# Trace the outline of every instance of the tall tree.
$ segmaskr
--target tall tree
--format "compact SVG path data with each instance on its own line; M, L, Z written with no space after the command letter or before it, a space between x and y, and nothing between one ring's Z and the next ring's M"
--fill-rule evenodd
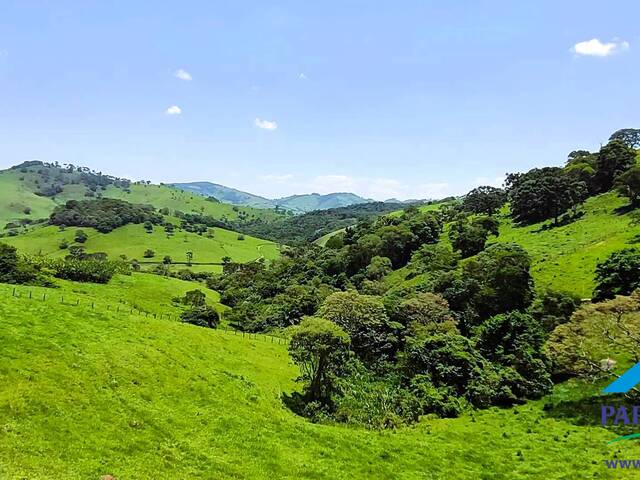
M640 166L634 166L617 177L615 184L617 191L621 194L629 198L633 208L640 206Z
M618 140L624 143L628 146L632 148L636 149L640 148L640 129L627 128L625 129L621 129L617 131L612 134L609 141Z
M556 167L534 168L525 174L511 174L507 176L508 193L511 206L511 214L517 222L525 224L551 219L557 224L560 215L582 203L587 195L587 188L584 182L577 180L563 169Z
M636 160L636 152L626 144L619 140L614 140L602 147L598 155L597 163L596 180L598 191L603 192L610 191L616 178L635 164Z
M506 192L502 189L490 186L480 186L470 191L465 197L463 201L463 208L467 211L478 214L492 215L503 206L507 199Z

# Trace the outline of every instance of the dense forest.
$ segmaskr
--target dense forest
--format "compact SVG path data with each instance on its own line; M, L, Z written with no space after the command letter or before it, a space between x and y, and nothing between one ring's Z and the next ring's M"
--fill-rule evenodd
M553 228L575 221L580 215L580 205L590 196L613 190L628 198L630 210L636 207L640 187L636 148L640 141L640 130L617 131L597 153L582 151L570 152L565 167L547 167L508 175L505 189L485 186L472 190L458 203L445 205L432 212L413 206L398 215L369 217L331 238L325 248L309 245L284 250L282 259L268 264L259 261L208 279L208 287L222 292L221 301L233 309L225 316L235 328L256 333L284 329L292 334L291 355L303 370L304 394L290 398L290 407L317 420L326 418L378 427L393 426L412 421L429 412L453 417L469 406L511 405L549 392L560 370L545 348L545 341L579 309L581 300L567 292L536 290L530 272L530 257L518 244L488 244L488 240L499 233L499 213L508 201L511 219L522 225L548 220L543 228ZM617 295L629 295L640 286L640 251L629 249L616 253L597 267L594 300L612 299ZM425 276L421 283L409 286L389 283L390 273L408 265Z

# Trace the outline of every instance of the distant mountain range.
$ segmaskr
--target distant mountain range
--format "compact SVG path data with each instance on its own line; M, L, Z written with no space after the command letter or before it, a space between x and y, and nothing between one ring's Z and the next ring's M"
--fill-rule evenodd
M249 206L259 208L282 208L297 213L304 213L316 210L324 210L365 203L373 202L373 200L364 198L352 193L334 193L323 195L316 193L297 195L276 199L270 199L221 185L209 182L190 182L188 183L174 183L173 186L182 190L199 194L208 197L213 197L222 202L240 206ZM402 203L396 200L395 202Z

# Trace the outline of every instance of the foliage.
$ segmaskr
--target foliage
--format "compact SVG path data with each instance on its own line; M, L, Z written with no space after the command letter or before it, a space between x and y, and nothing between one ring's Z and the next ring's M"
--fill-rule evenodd
M567 173L564 169L556 167L534 168L527 173L509 174L506 181L511 210L511 214L516 221L522 224L529 224L552 218L557 225L559 216L571 208L575 208L586 199L588 192L586 184Z
M74 237L74 241L78 243L84 243L87 241L88 237L86 233L82 230L78 230L75 235Z
M319 310L318 315L337 324L346 331L351 339L351 348L365 363L372 364L383 361L391 357L396 347L397 340L393 326L389 321L382 301L377 297L366 295L361 295L353 291L333 293L327 297Z
M596 182L599 193L608 191L612 188L617 177L636 164L636 155L635 151L620 140L612 140L607 145L603 146L598 154L597 161Z
M640 206L640 166L636 165L618 176L615 181L615 187L620 194L629 198L632 208L636 208Z
M289 352L294 362L300 367L301 373L300 379L304 382L306 399L311 402L317 401L326 404L331 403L331 396L335 388L335 381L343 368L348 351L350 341L349 336L339 325L325 319L313 317L307 317L293 331L289 346Z
M506 192L502 189L490 186L481 186L472 190L466 194L463 200L462 207L465 211L477 214L484 214L490 216L497 212L504 204L507 200Z
M203 304L201 305L195 305L181 313L180 317L183 322L198 326L213 328L217 328L219 321L219 313L212 307Z
M631 362L636 363L640 361L640 344L636 333L640 327L640 293L636 292L630 296L620 296L598 303L583 305L573 314L569 322L559 325L550 336L545 348L553 362L555 375L576 375L592 379L596 379L603 376L612 379L615 374L616 364L620 363L623 367Z
M640 129L627 128L616 131L612 134L609 139L611 141L618 140L626 145L631 148L636 149L640 148Z
M617 295L628 295L636 289L640 288L640 251L634 248L630 248L613 253L603 262L596 267L596 288L594 292L594 300L610 299Z
M131 223L138 224L147 222L158 224L162 222L162 217L154 211L153 207L145 205L136 205L121 200L103 198L92 200L69 200L63 205L56 207L50 217L50 222L54 225L93 227L104 234L118 227Z
M466 258L475 255L484 250L487 240L491 234L498 235L498 227L499 223L492 217L478 217L471 219L465 216L461 216L454 222L450 226L448 234L453 249L460 252L462 258Z

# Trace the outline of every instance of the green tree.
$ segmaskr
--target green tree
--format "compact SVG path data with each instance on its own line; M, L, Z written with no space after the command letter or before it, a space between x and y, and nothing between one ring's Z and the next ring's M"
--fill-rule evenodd
M539 169L533 169L523 174L508 174L507 182L512 217L519 223L529 224L552 218L556 225L560 216L571 208L575 208L586 199L588 192L587 185L583 182L568 174L564 169L555 167L547 167Z
M502 207L507 199L506 192L502 189L490 186L481 186L472 190L464 197L462 206L466 211L478 214L492 215Z
M597 265L596 270L596 288L594 294L594 300L612 299L617 295L628 295L632 292L640 287L640 251L634 248L630 248L614 252L603 262Z
M611 190L617 177L626 171L634 165L636 161L636 152L620 140L614 140L602 147L598 155L597 161L596 180L598 191L603 192Z
M629 199L633 208L640 206L640 166L636 165L620 175L616 178L615 185L617 191Z
M640 129L626 128L617 131L613 133L609 139L611 141L618 140L622 142L626 145L631 148L636 149L640 148Z
M481 354L486 358L507 368L512 369L511 375L507 376L509 388L518 398L537 398L550 391L553 385L551 379L547 360L542 351L545 339L545 333L540 322L530 315L522 312L511 312L492 317L478 327L475 333L476 337L476 346Z
M473 299L474 307L482 319L494 315L515 310L522 310L527 308L533 300L533 282L530 272L530 259L526 251L516 244L508 243L492 245L464 266L464 275L477 282L479 289Z
M335 389L336 380L344 367L350 342L349 336L341 327L330 321L321 318L307 317L294 329L289 346L289 352L294 362L301 368L301 379L305 385L305 395L308 401L316 401L326 404L331 403L331 396Z
M187 251L186 253L187 265L190 266L192 265L193 256L193 252L191 251ZM223 263L225 263L224 261L224 257L223 259Z
M172 263L172 259L169 255L165 255L163 258L163 264L168 265L170 265Z
M458 333L455 320L452 313L449 308L448 302L440 295L427 292L425 293L420 293L403 301L400 305L396 316L397 320L408 328L409 334L413 336L428 335L436 333Z
M146 258L152 258L155 256L155 252L153 250L149 249L148 249L143 253L143 257Z
M351 340L353 351L367 363L374 363L379 360L383 360L392 354L396 341L390 328L389 321L383 304L380 298L367 295L361 295L354 291L334 292L326 298L318 313L323 318L333 321L347 332Z
M206 295L202 291L198 289L194 289L186 292L184 297L182 301L183 304L188 305L192 307L201 307L205 305L206 301Z

